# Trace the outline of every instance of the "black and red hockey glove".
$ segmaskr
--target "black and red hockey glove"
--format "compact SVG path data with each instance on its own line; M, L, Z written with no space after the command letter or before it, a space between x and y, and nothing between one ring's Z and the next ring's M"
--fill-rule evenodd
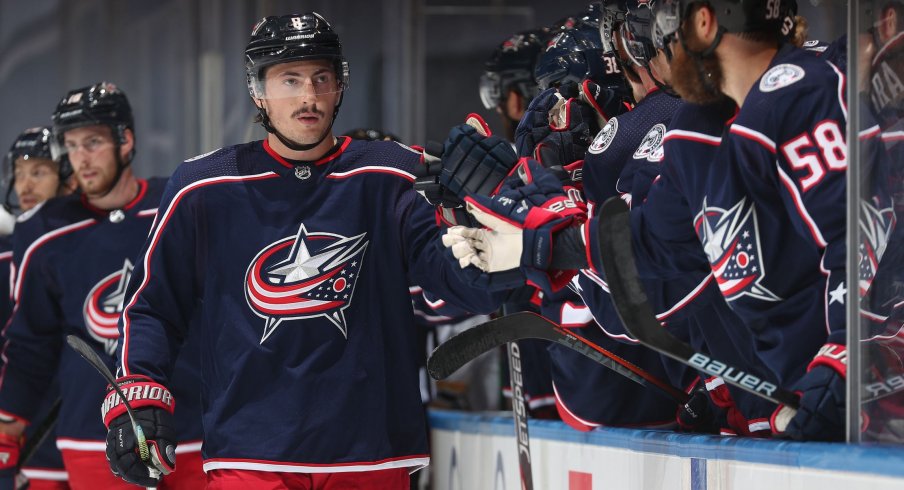
M148 452L148 459L143 459L140 454L138 441L125 406L119 394L110 386L102 406L103 421L108 430L106 445L106 456L110 464L112 472L127 482L147 487L158 486L160 476L151 476L157 472L166 475L175 470L176 435L173 420L175 401L167 388L145 376L128 376L117 379L117 384L125 395L146 440Z
M846 395L845 384L847 355L845 346L838 344L825 344L809 364L806 374L795 384L794 389L801 397L797 412L781 404L769 420L774 433L798 440L841 441L845 436Z

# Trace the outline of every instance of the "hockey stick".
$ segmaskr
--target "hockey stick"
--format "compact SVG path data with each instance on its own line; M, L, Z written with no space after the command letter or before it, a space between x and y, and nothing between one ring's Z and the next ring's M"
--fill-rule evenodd
M427 364L428 373L435 379L443 379L451 374L467 362L483 353L501 345L520 339L531 338L550 341L571 349L643 386L653 388L680 404L686 403L689 397L685 392L654 376L639 367L615 354L537 314L529 312L519 312L481 324L461 333L441 344L434 350Z
M118 385L115 379L110 371L94 350L86 343L75 335L67 335L67 344L72 348L97 370L113 388L117 393L126 409L130 419L133 430L136 436L140 459L147 467L151 478L159 480L161 476L160 471L151 466L151 458L145 435L141 427L136 421L134 414L126 396Z
M507 346L510 379L512 387L512 408L515 427L516 442L518 447L520 477L522 485L522 490L533 490L531 458L529 439L528 424L527 420L528 416L527 408L524 398L523 379L521 366L520 349L516 342L509 342Z
M711 375L720 377L727 383L773 402L797 409L799 402L797 395L782 389L776 385L726 363L695 351L691 346L672 335L656 318L638 276L633 254L628 205L621 199L613 196L599 208L599 228L598 235L603 267L613 302L626 330L641 343L675 360Z

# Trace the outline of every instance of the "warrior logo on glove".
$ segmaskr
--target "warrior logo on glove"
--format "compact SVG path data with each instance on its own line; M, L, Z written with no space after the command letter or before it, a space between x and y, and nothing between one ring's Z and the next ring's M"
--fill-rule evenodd
M297 235L284 238L265 247L251 262L246 273L246 301L254 313L265 320L262 344L283 321L323 316L332 322L347 339L347 327L343 311L350 305L367 244L364 233L350 238L335 234L322 232L308 232L302 223Z
M101 279L90 291L83 304L83 315L85 323L92 338L103 344L105 352L111 355L115 353L119 338L118 321L123 309L123 302L126 288L132 275L133 264L126 258L121 269Z

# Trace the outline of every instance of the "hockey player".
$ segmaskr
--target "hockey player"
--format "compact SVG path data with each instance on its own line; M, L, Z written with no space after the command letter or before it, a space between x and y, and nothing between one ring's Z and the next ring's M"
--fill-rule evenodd
M17 225L14 237L14 262L17 274L13 293L14 313L4 333L6 366L0 386L0 411L16 418L16 422L0 424L0 430L8 436L18 437L25 423L35 416L38 403L55 375L59 381L61 401L56 445L60 449L72 489L130 487L110 473L106 458L115 456L114 447L105 455L105 428L97 420L95 400L105 392L106 381L74 351L63 347L66 335L76 335L94 346L110 368L115 366L113 354L119 339L116 323L137 250L146 237L154 217L164 182L160 179L137 179L131 170L136 143L131 109L125 95L111 83L101 83L69 92L54 111L51 145L54 161L69 161L82 193L48 201L37 211ZM191 487L202 484L197 366L197 342L189 342L195 347L186 350L173 372L178 382L172 389L184 397L175 420L159 415L153 436L186 440L181 470L160 483L163 488L176 486ZM120 474L136 483L134 467L119 466Z
M71 167L65 162L55 162L52 158L49 144L52 131L47 127L37 127L26 130L17 137L6 156L4 166L11 176L6 198L6 205L0 212L5 214L13 207L12 202L16 201L23 214L31 212L42 203L50 198L70 194L74 189ZM46 437L27 462L15 457L5 460L2 472L10 483L0 483L0 488L12 487L15 469L21 468L21 473L18 477L17 487L21 487L27 478L29 488L35 490L68 489L67 476L60 453L56 446L55 428L51 428L45 435L35 433L48 425L55 427L56 420L49 415L59 395L56 383L46 393L36 413L36 423L27 426L23 437L28 441L35 437ZM0 242L0 277L10 277L13 251L12 246L11 226L4 227ZM20 440L9 441L7 434L0 434L3 445L11 444L10 454L19 454ZM10 298L10 280L2 280L0 284L0 297ZM3 300L2 322L4 326L9 319L12 303ZM3 422L14 422L14 418L8 418ZM15 218L9 215L10 223Z
M479 90L481 101L486 109L496 111L500 116L503 128L503 134L508 141L514 141L516 128L531 101L539 92L538 85L534 77L534 72L538 59L547 46L551 35L548 29L540 28L516 33L499 45L485 64L485 69L479 83Z
M656 3L656 41L672 53L672 82L678 92L693 104L679 110L666 142L662 173L643 206L632 211L635 251L641 275L667 278L709 267L726 300L757 338L758 355L781 385L801 392L801 405L797 413L783 408L773 416L773 429L799 439L839 439L843 436L845 359L844 206L846 160L843 76L833 65L782 43L781 2L750 0L723 0L706 3L671 1ZM523 251L545 251L534 247L555 235L558 243L586 243L570 252L575 259L600 260L596 243L596 219L582 228L553 233L553 225L563 225L561 211L529 223ZM541 192L533 201L542 204L542 191L533 187L504 193L484 206L519 223L523 208L513 215L507 202L524 192ZM522 268L529 278L543 279L551 253L524 254ZM495 269L475 255L484 270ZM497 266L505 261L496 256L492 263Z
M209 488L409 488L409 472L428 464L425 416L418 391L417 344L408 289L409 279L443 298L477 312L494 310L500 299L455 281L454 264L444 258L432 209L412 190L413 171L421 155L396 142L365 142L333 137L332 126L348 84L348 69L337 34L320 14L308 13L263 18L254 28L245 53L248 86L267 139L224 148L190 160L176 170L162 198L160 213L135 266L121 321L120 382L125 390L139 383L155 394L177 380L168 374L182 338L192 330L202 335L204 456ZM173 438L155 436L158 417L170 410L173 398L155 399L149 395L131 399L151 444L167 458L146 462L161 471L172 465ZM121 410L104 414L112 428L107 444L119 446L117 434L127 434L126 450L134 450L127 417ZM112 455L109 465L119 471L135 453ZM105 407L116 404L116 394L109 394Z

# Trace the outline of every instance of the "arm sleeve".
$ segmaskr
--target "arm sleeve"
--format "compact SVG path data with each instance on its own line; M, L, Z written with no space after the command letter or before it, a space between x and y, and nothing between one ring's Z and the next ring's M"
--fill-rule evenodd
M126 294L127 301L120 319L120 351L118 359L119 374L124 375L145 375L165 384L173 367L177 353L186 334L199 293L198 271L201 266L202 256L196 236L198 232L193 218L191 186L181 187L178 170L166 186L157 217L146 242L140 252Z
M34 414L56 372L62 347L63 331L63 322L58 300L59 290L48 255L41 250L29 255L27 264L17 282L18 290L14 311L3 333L4 341L4 364L0 381L0 410L27 420ZM13 262L21 265L24 254L31 241L24 238L31 235L24 232L15 235L16 244Z
M458 307L473 313L488 313L497 309L503 302L506 292L489 293L466 284L451 268L458 266L451 254L447 253L440 240L440 228L436 226L432 208L412 190L401 193L396 209L397 219L401 226L401 244L403 242L411 279L433 294Z

